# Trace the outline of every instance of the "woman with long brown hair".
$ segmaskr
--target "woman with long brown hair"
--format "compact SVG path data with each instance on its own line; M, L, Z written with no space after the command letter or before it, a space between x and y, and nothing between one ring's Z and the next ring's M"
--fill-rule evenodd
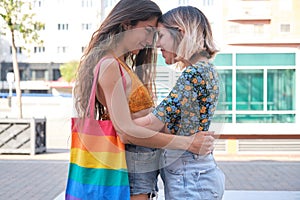
M147 199L150 194L155 193L158 173L158 166L159 148L182 149L191 151L195 153L206 154L212 150L213 146L213 137L207 132L196 136L186 137L165 134L138 126L134 123L132 119L143 116L151 112L154 106L153 99L155 69L156 57L156 50L153 46L155 29L157 25L157 20L161 15L161 11L157 5L150 0L120 0L112 10L96 32L93 35L84 53L80 62L74 89L74 94L75 106L78 117L84 118L88 111L88 102L93 82L95 67L101 59L100 69L97 82L96 100L97 104L98 118L103 120L110 119L115 129L121 137L126 135L126 143L131 143L126 146L126 156L129 174L131 199ZM140 165L140 161L148 162ZM147 166L146 170L139 166Z

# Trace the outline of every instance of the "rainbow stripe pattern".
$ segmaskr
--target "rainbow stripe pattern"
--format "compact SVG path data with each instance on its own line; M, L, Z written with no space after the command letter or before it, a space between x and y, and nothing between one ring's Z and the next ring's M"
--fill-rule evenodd
M70 157L69 171L65 197L66 200L129 200L130 198L130 194L128 174L125 156L125 148L123 143L119 139L110 120L100 121L89 118L81 120L77 118L72 118L72 139Z

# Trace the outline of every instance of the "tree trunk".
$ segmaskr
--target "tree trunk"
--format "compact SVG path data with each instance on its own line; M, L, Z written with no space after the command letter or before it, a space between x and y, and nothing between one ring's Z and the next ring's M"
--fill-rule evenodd
M18 116L19 118L23 118L22 109L22 103L21 94L22 96L20 85L20 76L18 64L17 59L17 51L15 43L14 32L15 31L11 31L12 39L12 54L13 68L15 80L15 84L16 94L17 102Z

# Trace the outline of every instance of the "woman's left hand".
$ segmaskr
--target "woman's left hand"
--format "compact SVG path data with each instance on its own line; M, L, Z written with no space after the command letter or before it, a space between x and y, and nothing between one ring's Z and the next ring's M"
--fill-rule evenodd
M209 131L205 131L189 136L191 140L191 143L187 150L193 153L201 155L206 155L212 152L214 148L214 142L215 138L213 137L214 133L215 132Z

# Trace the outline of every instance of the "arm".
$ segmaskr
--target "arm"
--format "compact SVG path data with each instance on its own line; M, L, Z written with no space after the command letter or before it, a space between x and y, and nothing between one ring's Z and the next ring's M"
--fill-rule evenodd
M143 146L155 148L172 149L177 149L186 150L192 152L196 154L205 155L212 152L214 148L214 132L207 131L207 132L202 131L201 133L195 134L191 136L181 136L169 134L163 134L158 132L156 136L150 137L146 139L133 137L134 136L127 135L125 134L120 137L123 143L128 143ZM165 144L163 143L168 144L165 146L161 146L161 144Z
M153 113L149 113L148 115L138 118L134 119L134 123L138 125L155 131L159 131L163 129L164 125L165 124L158 119L158 118L153 115Z
M193 136L189 137L183 136L178 136L167 134L162 133L145 128L141 126L136 125L131 118L130 112L128 106L124 106L124 102L128 103L125 93L119 68L118 63L114 61L105 60L102 64L98 79L98 87L99 93L104 96L110 117L116 130L122 138L122 135L126 135L127 139L134 144L148 147L161 148L178 149L189 150L195 153L205 153L211 150L214 138L210 135L202 135L202 137Z

